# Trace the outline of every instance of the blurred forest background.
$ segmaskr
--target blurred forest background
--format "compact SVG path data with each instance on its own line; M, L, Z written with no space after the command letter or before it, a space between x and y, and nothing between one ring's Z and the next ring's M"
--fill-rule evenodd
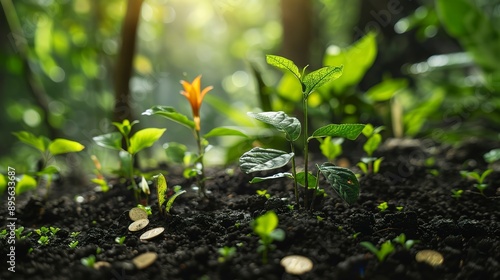
M344 74L337 83L321 90L311 102L312 114L318 121L359 122L387 126L386 137L430 137L438 141L454 143L470 137L497 139L500 127L500 0L444 0L440 1L408 0L115 0L0 0L3 10L0 16L0 78L1 129L0 134L0 167L15 166L19 173L31 171L39 156L36 151L19 142L10 132L24 130L51 138L62 137L82 142L87 149L68 159L72 166L91 165L89 155L98 154L104 165L116 161L115 157L93 144L91 137L116 130L110 122L125 118L140 120L139 127L167 127L167 131L155 148L149 149L144 158L153 158L148 164L166 160L161 145L171 141L194 145L189 130L162 118L142 116L142 112L154 105L169 105L191 117L189 104L180 93L180 79L190 81L202 73L202 87L214 85L202 108L202 125L204 132L221 125L244 127L249 130L257 125L246 117L246 112L261 109L283 110L293 113L300 103L285 76L265 64L265 53L282 55L311 70L330 64L344 63ZM230 147L251 145L252 138L243 143L231 138L219 141L222 148L211 152L235 151ZM239 155L213 156L215 163L223 163Z

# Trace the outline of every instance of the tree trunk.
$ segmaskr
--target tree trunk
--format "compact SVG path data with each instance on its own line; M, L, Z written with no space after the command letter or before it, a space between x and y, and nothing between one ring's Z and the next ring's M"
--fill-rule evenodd
M309 64L310 52L310 44L312 40L312 5L310 0L281 0L281 7L283 31L283 43L281 51L281 55L295 62L299 67L303 67Z

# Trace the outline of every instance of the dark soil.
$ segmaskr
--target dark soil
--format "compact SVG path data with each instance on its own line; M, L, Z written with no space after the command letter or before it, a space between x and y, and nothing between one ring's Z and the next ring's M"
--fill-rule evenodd
M234 168L234 175L228 175L224 169L212 170L207 186L211 192L209 200L200 199L189 188L190 183L171 169L167 177L170 187L179 182L189 192L176 200L170 216L160 218L157 206L153 203L149 226L138 232L128 232L128 210L136 205L131 192L118 185L106 193L83 192L84 202L78 204L72 196L59 196L44 202L32 198L18 203L16 226L25 226L27 232L45 226L60 227L60 231L44 247L37 243L39 237L35 232L23 241L17 240L15 273L9 272L5 264L9 246L6 239L1 240L1 279L262 279L500 279L500 195L499 191L500 173L497 168L488 178L489 187L483 197L473 188L473 183L459 176L459 169L487 169L481 155L497 145L470 143L458 149L411 140L386 143L380 154L385 157L379 174L364 176L360 179L361 194L358 202L353 205L344 204L337 195L327 189L328 196L315 211L292 210L286 205L293 204L294 197L291 181L283 180L253 185L248 183L251 177ZM250 221L269 210L273 210L279 215L279 227L287 233L284 241L275 243L277 248L269 254L269 264L264 264L257 251L258 239L252 232ZM358 243L366 240L378 246L386 240L391 240L402 233L419 242L408 250L395 243L396 250L382 263ZM288 275L279 262L284 256L298 254L310 258L314 264L313 270L300 276ZM424 248L440 252L444 258L443 264L436 267L415 260L416 253ZM157 262L142 270L136 270L131 261L134 257L149 250L158 254ZM111 263L111 268L91 269L81 264L81 259L96 254L97 260ZM236 256L224 263L218 262L218 249L224 246L237 247ZM160 226L165 227L165 233L147 242L140 241L138 236L147 230ZM0 209L1 230L6 227L6 206ZM456 199L451 197L451 189L464 189L463 197ZM256 195L256 190L266 188L271 195L269 199ZM376 207L385 200L390 208L382 212ZM436 160L434 166L427 166L424 161L432 155ZM119 245L113 240L120 236L126 236L125 244ZM79 240L78 246L73 250L67 245L73 240ZM75 238L70 238L70 232L82 232ZM437 176L431 174L431 168L440 172ZM95 254L99 246L101 253Z

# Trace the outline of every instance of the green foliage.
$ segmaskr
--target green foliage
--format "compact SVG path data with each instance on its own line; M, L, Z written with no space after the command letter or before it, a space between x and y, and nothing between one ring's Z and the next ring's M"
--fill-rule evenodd
M7 230L8 229L2 229L4 230L0 231L0 239L6 239L9 234Z
M287 141L296 141L299 137L301 133L301 126L300 122L297 118L293 117L289 117L288 115L281 111L277 112L248 113L249 116L254 118L260 121L271 125L275 127L279 131L284 133L286 137Z
M383 212L387 210L388 208L388 204L387 202L383 202L381 203L376 207L382 212Z
M376 246L369 242L361 242L360 245L364 247L376 256L379 262L383 262L386 259L388 255L392 253L395 249L390 240L383 242L379 250Z
M271 245L275 241L280 241L284 240L285 236L285 232L281 229L277 228L279 222L278 217L275 212L271 211L267 211L264 215L258 217L253 221L252 226L254 233L260 237L259 243L258 252L262 254L262 259L263 263L267 263L268 253L269 251L275 248Z
M267 193L267 190L256 190L257 195L259 196L266 197L264 198L269 199L271 196L271 194Z
M49 241L49 237L44 235L42 236L40 236L39 240L37 242L42 246L48 245Z
M400 235L393 239L393 241L403 246L404 249L409 250L417 243L419 243L419 241L417 240L408 240L406 239L406 235L403 233L400 234Z
M500 160L500 149L494 149L490 151L483 155L485 161L490 164L492 163Z
M451 190L452 194L451 196L456 199L458 199L456 200L460 199L463 193L463 190L461 189L457 190Z
M366 157L362 157L360 161L357 165L362 171L365 174L371 174L371 173L375 174L379 172L379 168L383 158L377 158L372 156L373 154L378 148L382 142L382 137L380 133L384 128L383 126L375 128L370 124L367 124L363 130L363 133L367 139L367 140L363 146L363 150L364 150L367 156Z
M166 202L167 190L168 188L166 180L163 174L159 174L156 179L157 193L158 205L160 213L161 214L163 214L164 205Z
M194 129L195 127L195 123L186 116L182 114L177 112L173 107L169 106L155 106L151 108L142 113L142 115L146 115L150 116L153 115L157 115L161 116L178 123L187 127L190 129Z
M223 247L218 249L219 257L218 256L218 261L219 263L223 263L231 259L236 253L236 247L231 247L225 246Z
M272 149L266 149L257 147L243 154L240 159L240 167L245 173L249 173L259 171L263 171L275 169L284 166L291 160L294 155L293 153L287 153L283 151Z
M320 149L323 155L327 158L329 162L333 162L336 158L342 154L342 146L341 146L344 140L344 138L333 138L329 136L328 136L323 139L320 139Z
M74 240L70 242L68 246L72 249L75 249L77 246L79 242L80 241Z
M83 258L80 260L81 264L89 268L93 268L96 261L96 257L93 255L88 256L90 257Z
M350 140L354 140L360 135L363 130L365 126L364 124L330 124L319 128L313 132L312 136L308 138L308 141L314 138L333 137L341 137L346 138Z
M126 236L122 236L120 237L116 237L114 241L116 241L114 242L120 245L123 245L126 239Z
M478 189L482 195L484 195L484 191L488 186L488 184L485 184L484 181L493 171L492 169L487 169L482 173L475 171L459 171L462 176L462 177L471 179L477 182L473 186Z
M174 202L177 197L187 192L184 190L179 189L174 191L174 194L171 196L169 198L166 205L166 212L169 213L170 213L170 210L173 205ZM175 189L175 187L173 188Z
M359 196L359 184L358 180L356 176L353 172L346 168L336 166L330 163L324 163L318 167L320 171L325 177L336 193L346 202L350 204L356 202Z

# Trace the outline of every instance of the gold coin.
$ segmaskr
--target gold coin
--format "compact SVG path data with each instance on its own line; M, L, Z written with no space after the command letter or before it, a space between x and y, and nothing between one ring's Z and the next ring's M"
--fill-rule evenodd
M432 266L438 266L442 264L444 259L443 258L442 254L436 251L432 250L422 250L417 253L415 257L416 261L420 262L424 262Z
M147 231L140 236L140 240L148 240L153 238L157 236L163 232L164 231L164 227L159 227Z
M147 252L135 257L132 261L132 262L136 267L138 269L143 269L149 266L153 263L154 263L157 258L157 254L154 252Z
M93 266L95 270L96 269L99 269L103 267L111 267L111 264L109 262L103 261L97 261L99 262L95 262Z
M133 232L138 231L144 228L149 224L149 220L147 219L142 219L135 221L129 225L128 229Z
M313 266L313 265L312 261L308 258L303 256L297 255L291 255L283 258L280 263L285 269L286 272L290 274L296 275L300 275L312 270Z
M142 219L146 219L148 218L148 214L142 209L137 207L133 208L129 211L129 216L132 221L136 221Z

